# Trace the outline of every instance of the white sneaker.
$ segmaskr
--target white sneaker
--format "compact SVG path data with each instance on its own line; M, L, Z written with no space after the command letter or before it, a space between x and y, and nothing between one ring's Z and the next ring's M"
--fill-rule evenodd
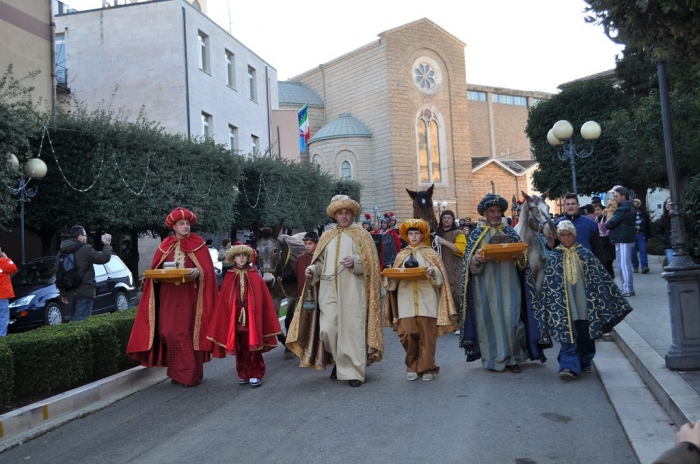
M249 382L251 386L251 387L255 388L261 386L261 380L257 378L251 378Z
M461 334L460 330L456 330L455 333L456 336L459 336Z
M434 379L434 374L430 373L426 373L428 374L424 374L422 378L423 381L430 381Z
M417 379L418 378L418 374L415 372L408 372L407 375L407 380L409 381L413 381Z

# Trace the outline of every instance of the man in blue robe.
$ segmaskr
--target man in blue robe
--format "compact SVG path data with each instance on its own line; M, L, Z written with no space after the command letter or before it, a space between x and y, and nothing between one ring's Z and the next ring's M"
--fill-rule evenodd
M461 279L462 287L461 327L460 344L465 350L468 362L481 358L484 367L494 371L502 372L507 369L515 373L521 372L519 363L527 358L545 360L535 342L540 335L533 315L525 301L522 280L520 273L527 265L524 252L513 260L495 261L481 253L481 247L492 242L521 242L518 234L510 227L502 224L503 212L508 210L508 202L499 195L487 194L477 206L478 213L486 219L485 223L475 228L469 236L469 244L464 256Z
M536 309L536 315L540 328L540 343L550 343L553 339L561 344L559 356L559 375L562 380L572 380L578 378L581 373L591 372L591 362L595 354L595 339L608 332L628 314L632 309L620 290L600 262L591 252L576 241L577 228L571 221L563 220L557 224L557 233L561 244L554 249L547 260L545 266L541 300Z

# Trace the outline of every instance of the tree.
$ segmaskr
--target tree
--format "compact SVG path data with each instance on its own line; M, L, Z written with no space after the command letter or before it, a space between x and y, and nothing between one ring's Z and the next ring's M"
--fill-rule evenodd
M547 143L547 133L556 121L566 119L576 128L580 128L586 121L593 120L597 121L603 129L601 137L596 141L593 155L589 158L576 160L577 182L579 192L591 193L609 190L611 186L623 182L613 165L619 150L615 133L609 130L608 123L614 110L620 103L620 96L610 81L588 81L573 84L551 99L540 102L530 110L526 130L539 166L533 177L535 188L540 191L550 190L550 197L558 197L572 190L572 177L568 162L559 160L556 149ZM577 149L588 149L589 145L575 129L573 137Z
M700 57L700 0L586 0L590 7L586 8L586 12L593 13L585 19L589 22L602 25L607 36L618 43L641 50L651 51L656 59L673 60L684 62L697 62Z
M0 180L3 186L0 190L0 224L5 230L17 216L18 196L13 194L6 186L18 187L20 177L24 174L14 170L6 161L10 154L14 154L22 166L34 153L34 148L29 141L41 130L39 115L31 96L34 88L25 84L37 75L39 71L30 73L21 78L15 78L12 65L9 65L0 80Z

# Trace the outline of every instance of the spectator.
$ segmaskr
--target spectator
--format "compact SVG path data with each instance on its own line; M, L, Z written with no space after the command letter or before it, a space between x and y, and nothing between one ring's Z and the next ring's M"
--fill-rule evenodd
M106 264L112 256L111 235L107 234L102 235L103 251L97 251L87 243L87 235L85 229L79 225L74 225L69 232L70 238L61 243L57 259L63 254L74 253L77 272L82 278L82 282L79 286L68 289L60 289L61 299L64 304L69 304L71 309L71 321L82 321L91 315L96 291L95 273L93 264Z
M613 191L613 197L618 204L617 208L613 216L605 222L605 228L610 231L610 237L615 246L617 267L621 281L621 287L623 292L623 296L627 297L634 296L634 291L632 267L632 254L634 247L636 232L636 215L633 202L629 198L629 191L625 188L617 185Z
M614 271L615 249L610 240L609 233L604 226L607 216L608 209L604 209L603 205L599 203L594 205L594 211L598 228L598 232L600 239L600 254L595 254L613 279L615 275ZM615 203L614 200L610 200L611 203Z
M219 248L218 253L218 262L222 262L226 259L226 255L228 251L231 247L231 240L228 238L224 238L222 241L222 246Z
M640 264L641 262L642 272L644 274L651 272L648 266L647 245L647 241L652 237L650 221L647 211L641 208L641 200L634 198L633 203L635 208L636 218L635 222L636 232L636 239L632 257L632 265L634 273L638 273Z
M700 464L700 420L694 424L690 423L684 424L677 433L675 437L675 447L668 450L661 454L652 464Z
M664 203L664 210L660 218L654 223L655 235L664 246L665 260L663 266L666 267L671 260L673 255L673 250L671 240L671 233L672 229L671 218L669 214L671 207L671 199L669 196ZM693 223L689 216L683 211L680 216L683 222L689 243L692 243L693 231Z
M15 297L11 280L11 275L17 272L17 267L15 264L4 252L0 251L0 337L3 337L7 335L7 328L9 324L9 299Z

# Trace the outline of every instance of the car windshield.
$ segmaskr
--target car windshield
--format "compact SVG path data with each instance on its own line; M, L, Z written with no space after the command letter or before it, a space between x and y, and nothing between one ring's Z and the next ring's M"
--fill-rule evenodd
M14 287L32 285L40 285L53 283L55 280L55 261L41 261L33 263L28 263L20 267L17 273L12 276L11 280Z

